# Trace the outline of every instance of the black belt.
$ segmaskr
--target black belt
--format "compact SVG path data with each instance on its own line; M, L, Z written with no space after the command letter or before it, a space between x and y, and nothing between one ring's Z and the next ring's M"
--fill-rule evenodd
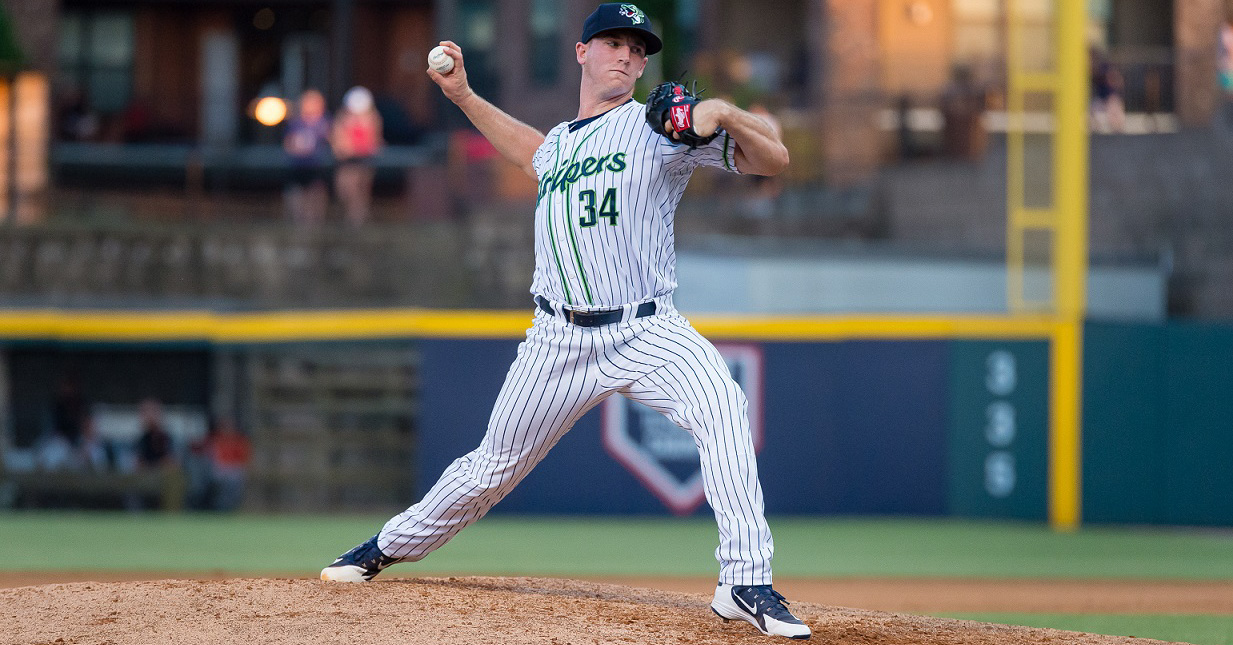
M595 311L577 311L562 307L562 315L572 324L585 327L596 327L620 322L623 316L623 309L615 309ZM638 318L654 315L656 311L656 305L654 301L650 301L639 304L633 317ZM555 316L556 312L548 301L542 297L537 295L534 299L539 308L549 314Z

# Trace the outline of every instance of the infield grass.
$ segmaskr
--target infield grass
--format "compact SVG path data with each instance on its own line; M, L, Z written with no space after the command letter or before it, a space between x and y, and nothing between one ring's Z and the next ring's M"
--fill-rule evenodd
M776 541L776 570L784 575L829 577L846 576L1233 580L1233 531L1098 527L1062 534L1040 524L915 519L770 518ZM219 572L242 574L312 575L337 554L366 539L380 528L387 516L344 516L0 512L0 570ZM560 575L713 575L716 529L711 518L516 517L491 516L464 530L454 541L415 566L425 574Z

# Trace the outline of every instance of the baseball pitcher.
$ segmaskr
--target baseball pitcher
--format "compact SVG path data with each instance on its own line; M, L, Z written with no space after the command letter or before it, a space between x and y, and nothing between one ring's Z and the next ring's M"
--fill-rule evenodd
M324 581L365 581L396 562L419 561L483 515L515 487L585 412L615 392L658 410L693 436L699 452L706 497L715 514L719 531L719 580L711 607L722 619L745 619L764 633L807 640L811 629L794 616L771 585L772 535L767 525L744 396L717 350L672 305L675 286L674 212L693 170L702 164L737 172L773 176L786 168L789 154L767 122L718 99L700 100L683 85L668 82L652 91L645 105L633 99L634 84L662 44L644 13L632 3L602 3L586 20L574 53L582 71L577 117L544 134L495 107L470 89L461 49L450 40L440 43L454 64L444 73L429 69L428 74L504 157L538 180L535 226L534 319L501 388L479 447L455 461L420 501L388 521L376 536L345 553L320 573Z

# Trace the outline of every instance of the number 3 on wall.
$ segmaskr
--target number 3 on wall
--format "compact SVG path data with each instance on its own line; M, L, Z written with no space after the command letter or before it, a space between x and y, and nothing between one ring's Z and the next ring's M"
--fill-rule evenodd
M1013 403L999 399L991 402L986 408L986 439L994 450L987 454L985 462L985 489L990 496L996 498L1007 498L1014 492L1016 484L1016 456L1009 450L1016 434L1016 413ZM1018 378L1015 355L1007 350L998 350L989 354L986 360L985 386L992 395L1002 397L1011 395L1016 387Z

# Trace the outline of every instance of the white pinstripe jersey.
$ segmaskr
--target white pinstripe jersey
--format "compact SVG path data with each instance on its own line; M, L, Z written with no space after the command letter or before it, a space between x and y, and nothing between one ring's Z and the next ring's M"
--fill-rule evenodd
M724 132L708 145L693 149L670 141L653 131L645 120L645 105L633 99L596 117L562 123L550 130L532 160L540 182L535 217L535 272L530 292L580 310L611 308L668 294L675 290L674 212L693 170L701 164L735 170L735 143Z

